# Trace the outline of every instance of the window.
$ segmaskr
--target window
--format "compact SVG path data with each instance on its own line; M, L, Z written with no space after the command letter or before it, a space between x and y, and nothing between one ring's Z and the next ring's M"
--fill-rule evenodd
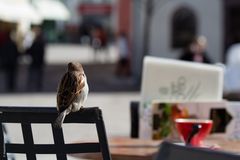
M186 47L186 45L190 42L192 38L196 36L197 27L197 23L196 16L193 10L190 8L184 6L177 9L173 14L172 21L172 25L172 47L175 48L181 48Z

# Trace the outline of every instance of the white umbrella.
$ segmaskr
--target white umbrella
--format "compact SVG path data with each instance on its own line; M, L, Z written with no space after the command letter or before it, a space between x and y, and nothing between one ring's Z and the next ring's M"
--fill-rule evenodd
M68 20L70 17L70 13L66 6L60 1L58 0L32 0L34 6L35 6L39 13L43 18L43 19L50 20Z
M17 22L26 21L31 22L29 23L39 24L42 22L42 18L41 17L31 4L29 4L28 0L0 0L0 19L4 21L13 22Z

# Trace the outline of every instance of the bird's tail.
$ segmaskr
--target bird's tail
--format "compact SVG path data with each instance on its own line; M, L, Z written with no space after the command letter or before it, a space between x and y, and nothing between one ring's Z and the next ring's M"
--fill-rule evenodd
M62 128L62 125L66 115L67 115L67 110L64 110L64 111L60 113L53 124L54 127L57 128Z

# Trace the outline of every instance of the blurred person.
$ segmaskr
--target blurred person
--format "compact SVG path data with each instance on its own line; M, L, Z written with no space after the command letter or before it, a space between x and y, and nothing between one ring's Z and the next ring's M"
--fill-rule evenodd
M16 81L18 64L18 60L19 52L16 43L13 39L11 35L12 34L12 30L7 30L5 34L4 42L3 40L1 43L1 52L0 50L1 56L1 64L3 71L5 75L5 81L7 89L7 91L11 92L15 91L16 87Z
M94 28L91 32L92 42L92 46L94 50L95 56L96 58L96 52L100 49L101 45L100 32L100 31L97 27L95 30Z
M224 79L224 90L225 94L228 94L228 98L237 98L238 101L240 98L240 73L239 69L240 65L240 43L237 43L230 46L227 51L226 58L226 65Z
M30 30L28 30L25 35L23 39L23 46L24 50L25 50L29 49L32 45L33 42L35 38L35 34L32 29Z
M0 28L0 45L1 47L6 40L7 38L7 32L2 28ZM1 25L1 24L0 23L0 25Z
M195 37L190 43L184 50L182 55L179 58L180 60L196 62L203 63L212 63L212 62L208 56L206 51L207 43L207 39L203 36L198 36L200 37Z
M84 45L89 45L90 47L91 43L91 25L90 25L87 23L83 23L80 27L79 31L80 37L80 43Z
M108 52L107 49L107 34L105 30L101 27L97 27L93 29L91 33L92 39L91 37L92 41L92 46L94 51L95 61L97 57L97 54L101 51Z
M3 58L2 60L3 53L2 49L5 42L6 42L7 38L7 33L4 29L0 27L0 67L2 70L3 64L2 66L3 62ZM1 27L1 23L0 25Z
M129 50L129 46L127 36L124 32L121 32L118 37L117 40L117 46L119 54L119 59L117 63L116 71L116 75L119 76L129 76L130 74L130 67Z
M24 46L23 41L24 43L25 33L26 32L24 28L23 29L23 24L19 23L16 27L15 38L18 49L18 50L20 53L24 53L24 48L25 50Z
M45 41L43 37L42 31L40 27L33 27L34 37L32 44L26 51L27 54L30 55L31 61L29 68L28 75L28 82L27 80L28 89L31 91L35 90L36 91L40 91L42 90L43 76L43 72L45 64L44 55L45 57Z

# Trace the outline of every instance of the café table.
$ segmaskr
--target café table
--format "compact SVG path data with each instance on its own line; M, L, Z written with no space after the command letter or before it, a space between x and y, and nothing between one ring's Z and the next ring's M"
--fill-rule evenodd
M152 160L156 154L158 150L161 140L146 140L134 138L124 137L111 137L113 138L109 138L109 145L111 156L113 160ZM85 153L83 154L72 154L71 156L78 158L84 159L88 159L101 160L101 154L97 153Z
M109 139L109 142L110 152L113 160L153 160L158 151L160 143L163 141L159 140L149 140L137 139L126 137L113 137ZM204 142L207 146L213 146L218 147L215 149L217 149L229 152L238 153L240 154L240 140L230 140L226 138L224 134L210 134ZM102 160L101 155L102 154L94 153L86 153L84 154L78 154L70 155L77 158L86 159Z
M216 134L212 134L207 137L205 141L205 144L210 145L216 145L220 148L217 149L229 152L231 152L235 153L240 154L240 140L232 140L227 138L225 134L218 134L214 133Z

